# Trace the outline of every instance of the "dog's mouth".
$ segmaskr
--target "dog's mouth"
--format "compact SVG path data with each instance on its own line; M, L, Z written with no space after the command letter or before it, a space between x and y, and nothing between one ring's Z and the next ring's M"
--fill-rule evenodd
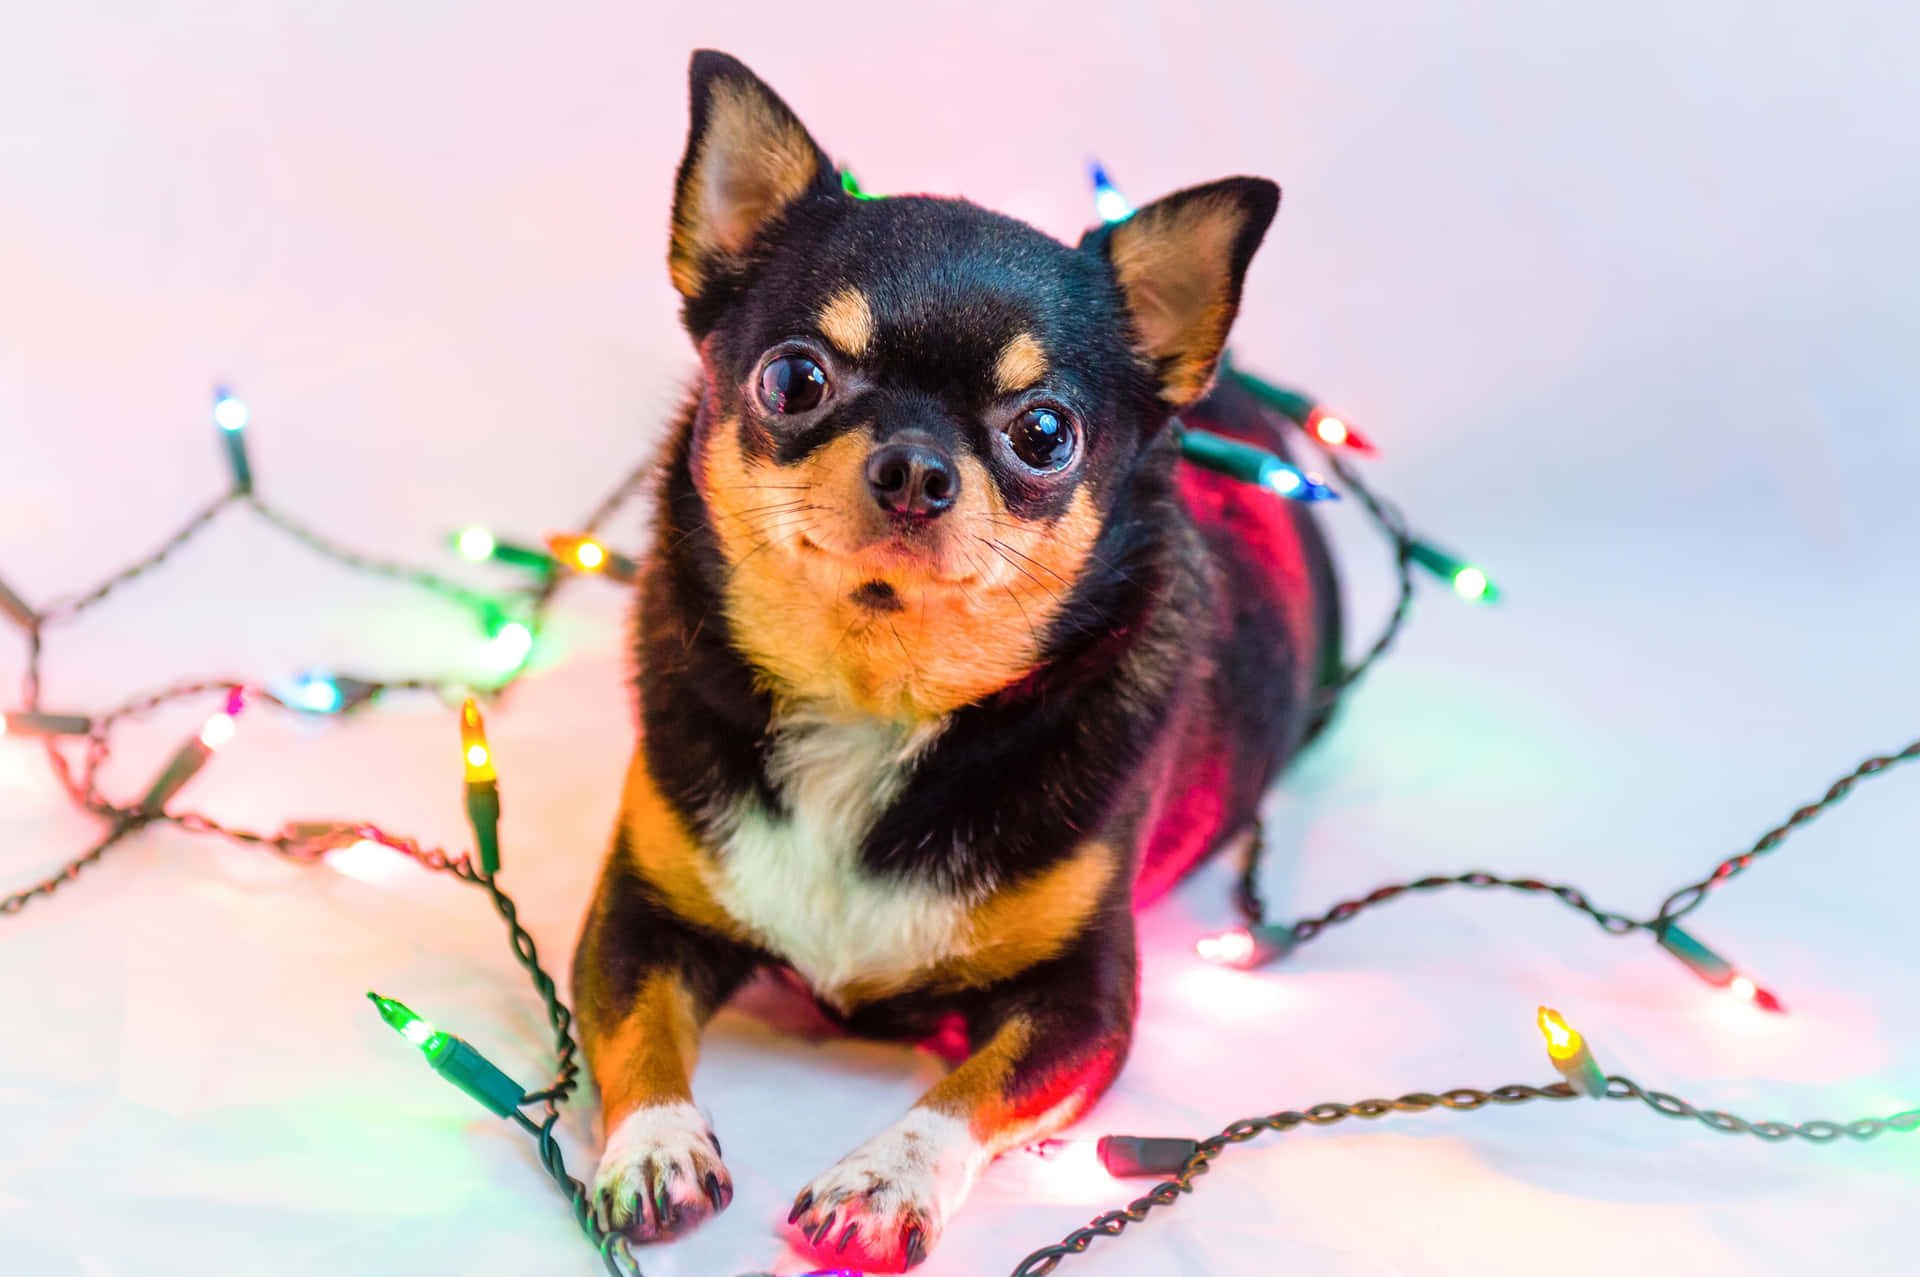
M891 580L920 587L933 585L963 587L977 579L978 571L972 564L957 572L950 570L949 557L939 544L921 535L896 533L876 538L850 550L824 544L818 537L802 531L794 540L801 554L833 561L866 584L882 585L893 598L898 598Z

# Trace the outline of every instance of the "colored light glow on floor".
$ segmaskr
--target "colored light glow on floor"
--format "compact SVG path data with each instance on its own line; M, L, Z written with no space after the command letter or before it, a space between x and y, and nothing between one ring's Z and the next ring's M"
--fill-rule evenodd
M533 646L533 637L530 629L522 622L507 622L486 644L485 657L489 664L500 670L509 671L516 669L526 660Z
M1201 937L1195 944L1197 955L1211 962L1236 966L1244 963L1252 957L1255 947L1251 934L1244 929L1236 929L1216 935Z
M1039 1169L1035 1176L1063 1197L1074 1199L1096 1199L1113 1194L1116 1181L1100 1162L1096 1140L1050 1139L1028 1147L1027 1151L1038 1159Z

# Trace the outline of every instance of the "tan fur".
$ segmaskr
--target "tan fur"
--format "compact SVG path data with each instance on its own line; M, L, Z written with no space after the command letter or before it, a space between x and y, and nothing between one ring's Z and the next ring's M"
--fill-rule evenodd
M995 380L997 390L1003 394L1011 394L1034 385L1044 377L1049 367L1045 351L1031 334L1022 332L1009 341L1002 349L996 361Z
M939 993L986 987L1057 956L1082 929L1118 870L1119 861L1113 849L1104 843L1087 842L1072 855L1036 877L994 893L971 911L964 951L919 972L901 972L889 980L857 982L839 992L840 1003L849 1008L912 988Z
M647 976L626 1015L616 1024L604 1027L592 1056L608 1132L635 1109L692 1100L691 1078L698 1051L700 1024L691 995L676 976L662 972Z
M991 1039L921 1097L917 1105L967 1121L976 1138L985 1142L991 1133L989 1128L1002 1105L1001 1096L1032 1036L1032 1023L1025 1015L1015 1014L1005 1021Z
M849 286L835 293L821 310L816 321L821 334L841 353L852 359L862 359L869 353L874 335L874 320L867 298L857 289Z
M707 852L696 841L655 785L645 763L645 742L641 743L631 763L622 799L620 820L630 866L659 892L664 901L680 918L734 939L745 938L740 927L717 902L709 886L710 860Z
M780 699L809 703L833 713L862 714L917 721L935 718L1008 686L1030 671L1039 656L1041 640L1079 574L1100 531L1100 519L1084 489L1053 522L1029 523L1010 516L983 464L969 454L955 458L962 479L955 507L928 529L930 556L906 555L884 546L885 522L866 489L863 466L873 441L865 430L850 431L791 467L750 460L741 452L736 422L714 424L697 470L731 571L725 602L734 637ZM853 589L875 579L892 585L904 608L876 614L849 600Z
M1113 229L1108 254L1140 333L1142 353L1162 369L1164 399L1178 407L1194 401L1207 389L1231 320L1232 253L1246 215L1238 204L1224 196L1162 208L1150 206Z
M1013 1099L1008 1093L1009 1084L1022 1064L1033 1035L1033 1025L1027 1017L1016 1013L1008 1018L985 1044L921 1097L915 1106L964 1121L981 1154L989 1158L1050 1134L1078 1118L1093 1103L1094 1091L1084 1084L1064 1087L1062 1096L1048 1109L1036 1110ZM1074 1068L1081 1080L1112 1066L1111 1058L1095 1060ZM1054 1076L1045 1080L1057 1086L1063 1079Z
M713 86L706 129L697 154L678 190L668 267L675 287L686 297L699 294L709 261L717 256L739 256L752 242L759 229L807 190L819 173L819 154L803 127L783 113L754 86L724 81Z

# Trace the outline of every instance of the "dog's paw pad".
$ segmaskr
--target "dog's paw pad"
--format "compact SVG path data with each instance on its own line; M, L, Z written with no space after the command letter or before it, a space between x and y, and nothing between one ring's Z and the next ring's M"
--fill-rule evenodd
M812 1182L796 1199L788 1219L814 1256L855 1267L900 1272L922 1263L937 1240L950 1211L957 1207L986 1158L962 1122L921 1111L873 1139Z
M642 1242L682 1235L727 1206L733 1195L731 1178L721 1158L718 1144L706 1122L692 1105L683 1103L639 1109L623 1119L610 1134L592 1186L595 1215L601 1226Z

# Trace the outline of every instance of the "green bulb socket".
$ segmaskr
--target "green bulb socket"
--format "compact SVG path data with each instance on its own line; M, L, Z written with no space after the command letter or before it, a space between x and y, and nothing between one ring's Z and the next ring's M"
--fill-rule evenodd
M1279 413L1299 425L1304 426L1318 405L1313 398L1303 393L1279 386L1232 366L1224 356L1220 365L1223 374L1229 376L1261 404Z
M551 573L556 565L555 560L543 550L496 539L490 558L507 565L543 573Z
M501 815L501 806L497 781L475 781L466 783L466 810L475 838L482 872L489 877L496 874L500 867L499 823Z
M1669 922L1663 926L1656 928L1656 938L1661 947L1671 953L1703 980L1718 987L1728 987L1737 974L1736 968L1723 957L1674 923Z
M92 721L88 716L45 713L35 711L21 711L4 714L5 732L22 732L40 735L66 736L85 735L92 730Z
M1198 1142L1187 1138L1110 1135L1101 1137L1096 1143L1096 1154L1104 1169L1114 1177L1163 1177L1175 1175L1182 1171L1198 1150Z
M457 1087L498 1117L507 1118L518 1110L526 1095L525 1089L496 1066L464 1039L448 1034L436 1034L421 1047L426 1059L440 1076Z
M203 767L213 750L196 736L178 750L141 800L140 807L150 812L161 812L165 806Z
M1247 483L1265 486L1272 474L1286 466L1274 453L1256 446L1206 431L1187 429L1180 434L1180 447L1183 458L1199 466Z
M220 429L234 482L234 491L241 495L251 494L253 487L253 480L244 438L244 429L229 430Z

